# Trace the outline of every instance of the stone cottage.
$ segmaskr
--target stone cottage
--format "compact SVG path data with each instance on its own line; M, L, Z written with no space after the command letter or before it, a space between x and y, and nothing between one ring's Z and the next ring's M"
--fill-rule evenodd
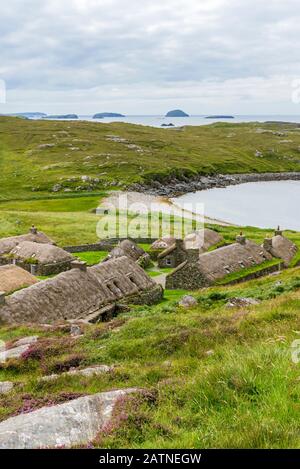
M176 240L176 238L172 236L167 236L169 237L163 237L154 241L154 242L151 246L149 252L150 256L153 260L157 260L159 254L163 252L166 249L174 245Z
M25 270L15 265L5 265L0 267L0 292L7 293L13 292L20 289L36 284L38 281L35 277Z
M203 253L198 258L196 254L194 257L188 258L166 277L166 289L181 289L194 290L212 285L217 281L232 273L258 265L263 264L264 262L273 258L271 254L262 247L240 235L237 238L237 242L233 244L219 248L210 252Z
M195 231L187 235L184 240L184 245L186 250L193 249L198 249L200 254L224 241L224 237L214 230L206 228L199 230Z
M283 235L282 231L279 228L275 231L275 235L271 238L267 238L264 240L263 247L267 251L273 256L277 258L281 258L284 262L285 267L288 267L298 251L297 246L290 240Z
M32 226L29 233L22 235L9 237L0 239L0 256L7 254L19 244L22 242L27 241L34 242L42 244L55 244L49 237L42 232L38 231L36 227Z
M184 245L184 241L180 239L175 239L174 243L158 255L157 259L159 268L168 268L166 267L174 268L181 264L186 259L187 255Z
M129 239L122 241L114 248L110 251L105 261L125 256L131 259L136 262L143 267L147 267L150 263L150 256L141 248L133 241Z
M58 247L51 244L40 243L29 241L23 241L10 251L8 259L11 263L15 263L35 275L50 275L59 273L70 269L71 263L75 258L69 253Z
M4 302L0 307L0 323L53 323L64 320L81 319L96 322L114 313L118 304L152 304L161 299L163 294L162 286L158 285L147 275L145 271L132 260L127 257L121 257L88 268L85 263L78 261L72 262L72 269L47 280L38 283L4 298Z

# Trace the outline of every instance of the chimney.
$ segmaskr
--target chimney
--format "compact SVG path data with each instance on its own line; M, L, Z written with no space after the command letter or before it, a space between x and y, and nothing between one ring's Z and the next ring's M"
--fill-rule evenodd
M243 232L239 232L241 233L236 237L236 242L242 245L245 245L246 243L246 237L247 236L243 235Z
M266 238L264 239L263 248L268 252L270 252L272 249L272 238Z
M83 261L77 260L75 260L71 262L71 269L78 269L84 272L88 271L87 270L87 263Z
M184 250L185 250L184 245L184 241L181 239L177 239L175 240L176 248L178 248Z
M30 229L30 233L35 235L36 233L37 235L38 230L37 229L33 224Z
M5 292L0 291L0 307L5 305Z
M195 263L199 261L199 249L189 249L187 250L186 251L186 260L190 263Z
M275 230L275 236L282 236L283 232L280 228L280 225L279 227L278 225L277 230Z

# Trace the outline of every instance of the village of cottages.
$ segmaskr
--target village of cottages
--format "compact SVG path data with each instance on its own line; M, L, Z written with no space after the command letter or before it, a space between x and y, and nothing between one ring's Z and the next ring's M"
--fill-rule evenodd
M221 283L230 284L272 274L289 267L298 256L297 247L278 227L273 236L265 239L262 245L257 244L240 233L233 244L227 244L220 233L212 229L202 227L192 231L182 238L174 236L164 236L156 239L150 238L127 239L109 238L100 240L94 244L89 244L78 246L60 247L45 233L32 226L26 234L0 239L0 324L30 323L49 324L61 321L96 323L109 320L130 305L149 305L160 302L163 298L165 290L185 290L187 293ZM102 254L96 264L88 266L82 259L82 254L91 252Z

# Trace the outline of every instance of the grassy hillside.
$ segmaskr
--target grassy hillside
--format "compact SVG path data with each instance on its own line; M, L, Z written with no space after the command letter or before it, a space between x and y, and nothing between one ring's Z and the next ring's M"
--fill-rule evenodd
M47 330L37 327L3 327L0 331L0 338L6 341L37 333L45 339L21 359L12 360L1 365L0 380L12 380L19 384L11 394L0 398L0 419L23 412L75 398L79 396L112 389L136 386L148 390L142 397L132 398L115 411L113 421L104 434L91 444L97 447L164 448L180 447L187 448L218 447L277 448L300 447L300 410L299 366L292 361L292 342L299 337L300 269L233 287L216 287L195 295L198 300L197 306L188 310L180 308L176 302L183 292L166 292L166 300L156 307L136 307L109 323L86 327L84 336L75 341L69 338L68 328ZM87 365L104 363L117 366L112 372L100 378L60 377L54 382L38 383L38 377L55 372L66 371L70 366L83 367ZM241 309L229 308L225 305L229 298L238 296L257 298L262 301L259 305Z
M0 117L0 199L9 200L35 198L54 193L53 188L60 193L98 192L110 188L118 187L134 182L165 176L171 173L226 173L263 172L300 170L300 129L295 125L264 124L254 123L249 124L219 123L207 126L187 127L180 129L163 129L120 123L107 124L87 122L35 121L4 117Z

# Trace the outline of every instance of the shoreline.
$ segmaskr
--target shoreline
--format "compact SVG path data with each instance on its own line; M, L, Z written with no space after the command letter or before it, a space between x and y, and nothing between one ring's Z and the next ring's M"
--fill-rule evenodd
M291 180L300 181L300 172L284 172L280 173L256 173L236 174L228 175L220 174L208 176L202 175L198 175L194 177L183 176L181 179L170 176L165 182L153 181L148 184L140 184L136 183L129 186L127 190L130 192L142 193L152 196L169 197L176 197L187 193L206 190L214 188L224 188L229 186L252 182L260 182L283 181Z

